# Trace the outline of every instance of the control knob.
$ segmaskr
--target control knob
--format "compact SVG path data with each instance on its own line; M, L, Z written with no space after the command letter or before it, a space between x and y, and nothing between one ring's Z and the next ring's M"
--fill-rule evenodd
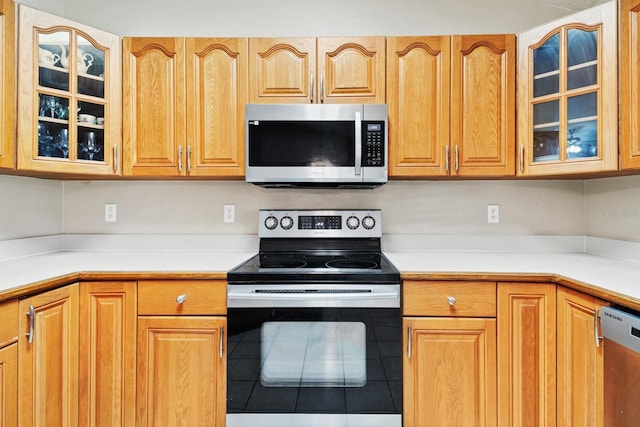
M277 227L278 223L278 222L275 216L271 215L266 218L264 223L265 227L269 230L273 230Z
M351 215L353 216L348 217L346 221L346 224L349 229L354 230L358 228L360 224L360 220L355 216Z
M362 221L362 224L365 229L370 230L374 228L376 224L376 222L374 218L372 216L368 215L364 217Z
M282 217L280 221L280 225L283 229L287 230L292 228L293 224L293 220L289 215Z

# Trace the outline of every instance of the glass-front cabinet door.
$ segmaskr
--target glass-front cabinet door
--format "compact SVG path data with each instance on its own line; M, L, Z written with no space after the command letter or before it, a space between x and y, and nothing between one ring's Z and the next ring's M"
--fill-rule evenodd
M555 175L617 170L617 80L616 17L615 1L605 5L586 10L519 35L518 111L519 175Z
M94 175L118 174L121 148L121 54L119 37L20 5L19 14L19 66L18 169L38 172L67 173Z

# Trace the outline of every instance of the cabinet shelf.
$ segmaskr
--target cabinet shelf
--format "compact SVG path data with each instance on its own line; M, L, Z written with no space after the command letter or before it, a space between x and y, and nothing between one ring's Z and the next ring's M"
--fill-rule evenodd
M69 124L69 120L59 119L43 116L38 116L38 121L42 122L46 122L58 124L67 125Z

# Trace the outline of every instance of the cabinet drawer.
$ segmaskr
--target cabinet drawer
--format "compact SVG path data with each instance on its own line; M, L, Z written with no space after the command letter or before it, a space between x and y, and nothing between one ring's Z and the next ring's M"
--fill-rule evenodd
M219 280L197 281L163 280L157 281L138 281L138 315L221 315L226 314L226 281Z
M438 281L403 281L403 316L454 316L477 317L495 317L497 302L496 292L497 286L495 282L460 282Z
M18 333L19 309L19 305L18 300L10 300L0 304L0 347L17 340Z

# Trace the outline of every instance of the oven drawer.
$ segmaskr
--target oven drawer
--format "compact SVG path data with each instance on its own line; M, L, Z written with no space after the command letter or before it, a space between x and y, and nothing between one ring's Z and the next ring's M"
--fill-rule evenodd
M196 281L188 280L147 280L138 282L138 315L221 315L226 314L226 280L200 280Z
M422 281L405 280L402 285L403 293L403 316L434 316L495 317L497 309L497 284L493 282L480 282Z

